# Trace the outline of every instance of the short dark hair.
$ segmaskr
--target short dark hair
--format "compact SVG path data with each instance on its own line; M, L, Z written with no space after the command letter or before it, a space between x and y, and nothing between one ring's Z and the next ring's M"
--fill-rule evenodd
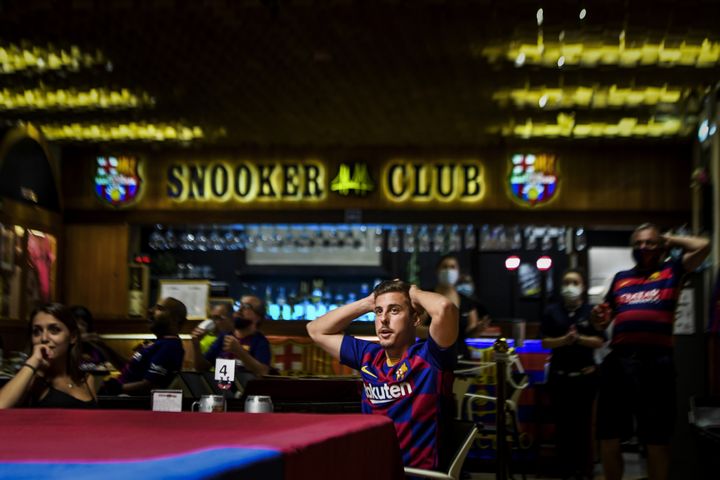
M568 274L576 274L580 277L582 281L584 286L587 287L587 278L585 270L581 267L571 267L566 269L565 269L562 274L561 279L565 279L563 278Z
M178 325L182 325L185 321L187 317L187 309L185 305L179 300L175 298L171 297L166 297L164 300L164 306L166 311L177 321Z
M393 292L399 292L404 294L409 297L410 284L401 280L396 279L392 280L386 280L379 283L373 290L374 298L382 294Z
M232 304L228 302L223 302L219 303L214 304L211 309L212 310L218 307L222 308L226 316L231 317L233 313L233 311Z
M373 295L375 299L382 294L396 292L404 294L407 300L411 314L418 313L422 313L416 311L412 303L409 292L411 287L411 284L398 279L386 280L377 285L373 290Z
M266 303L263 299L256 295L252 294L246 294L241 296L240 300L241 302L241 308L243 304L249 305L251 310L261 317L265 319L267 312L267 308ZM256 300L257 305L253 304L256 302L251 303L249 302L242 302L242 298L252 298Z

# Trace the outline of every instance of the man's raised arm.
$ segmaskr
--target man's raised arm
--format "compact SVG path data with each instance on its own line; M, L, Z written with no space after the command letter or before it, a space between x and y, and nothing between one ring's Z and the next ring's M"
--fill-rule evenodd
M457 341L459 326L459 315L457 307L449 300L442 295L434 292L424 291L413 285L410 289L410 298L414 308L421 311L426 311L432 319L429 328L430 335L437 345L443 348L447 348L453 345Z
M687 272L691 272L700 266L710 252L711 248L709 239L703 237L691 236L663 235L662 237L667 247L670 248L678 247L683 249L683 253L682 260L683 266Z
M364 298L330 311L317 319L308 323L307 328L308 334L316 344L331 355L336 359L340 360L340 351L344 330L349 326L352 321L369 312L374 310L375 305L374 296L375 295L371 294Z

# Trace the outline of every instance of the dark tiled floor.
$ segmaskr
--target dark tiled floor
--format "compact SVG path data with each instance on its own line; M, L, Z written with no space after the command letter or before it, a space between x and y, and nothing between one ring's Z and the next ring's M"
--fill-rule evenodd
M625 473L623 479L626 480L637 480L646 477L646 471L645 460L640 458L638 454L632 453L624 453L625 465ZM470 473L470 480L495 480L495 474L493 473ZM604 479L602 472L602 466L598 464L595 470L595 479L600 480ZM548 479L550 477L531 475L526 475L526 480ZM514 476L514 480L521 480L522 476L518 474Z

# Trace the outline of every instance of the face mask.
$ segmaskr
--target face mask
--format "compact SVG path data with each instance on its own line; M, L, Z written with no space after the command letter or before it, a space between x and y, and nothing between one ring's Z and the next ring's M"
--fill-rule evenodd
M561 295L565 301L576 301L581 298L582 292L582 287L575 285L564 285L561 290Z
M251 319L247 319L242 317L235 317L234 322L235 328L241 330L242 330L248 327L253 323Z
M665 254L664 250L660 248L648 249L638 248L634 248L632 252L633 258L639 267L646 269L654 268L659 265Z
M438 282L442 285L454 285L457 281L459 277L459 271L456 269L444 269L439 271L438 276Z
M461 283L463 284L458 284L456 287L457 292L461 294L466 296L470 296L473 295L474 291L474 287L472 284L468 283Z

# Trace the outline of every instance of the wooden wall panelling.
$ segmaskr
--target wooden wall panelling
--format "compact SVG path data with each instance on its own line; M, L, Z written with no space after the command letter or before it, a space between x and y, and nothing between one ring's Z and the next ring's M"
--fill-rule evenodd
M107 224L105 225L67 225L65 231L65 264L64 285L65 303L72 305L77 304L86 305L97 319L108 319L123 318L127 317L128 295L128 241L129 228L127 224Z

